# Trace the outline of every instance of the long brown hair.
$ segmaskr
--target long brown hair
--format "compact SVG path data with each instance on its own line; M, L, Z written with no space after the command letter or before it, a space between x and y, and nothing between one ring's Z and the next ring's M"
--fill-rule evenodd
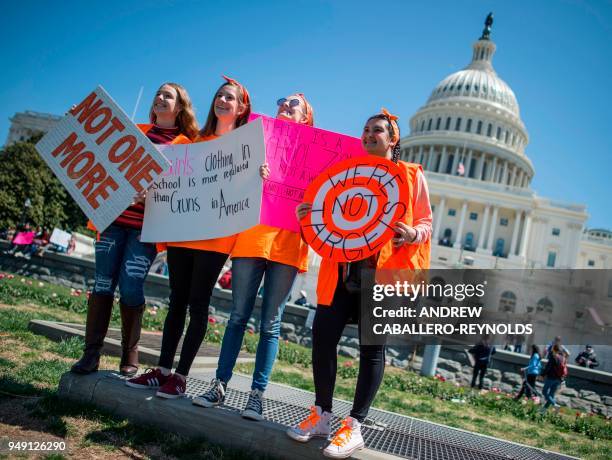
M177 115L175 123L178 128L180 133L188 137L189 139L194 140L198 133L199 128L191 100L187 91L182 85L171 82L166 82L159 86L160 90L163 86L168 85L176 90L178 97L178 102L181 106L181 110ZM150 122L155 124L156 120L156 116L153 109L153 103L150 109L149 116Z
M239 96L239 103L246 106L246 111L236 119L234 128L237 128L247 123L251 112L251 105L250 96L247 89L241 84L230 78L223 76L226 81L216 91L210 106L209 111L205 125L199 133L201 137L208 137L214 135L216 131L217 123L218 119L214 111L215 102L217 95L222 88L229 85L237 88Z

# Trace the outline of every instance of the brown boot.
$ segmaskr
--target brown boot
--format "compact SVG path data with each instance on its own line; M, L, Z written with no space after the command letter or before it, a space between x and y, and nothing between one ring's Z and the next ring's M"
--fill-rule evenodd
M113 296L100 295L92 293L88 300L88 307L86 324L84 353L80 360L72 366L71 371L80 374L88 374L97 371L99 366L100 354L109 325L113 306Z
M134 376L138 370L138 343L140 339L142 318L144 310L144 304L137 307L129 307L121 303L122 337L122 353L120 367L120 371L121 375L130 376Z

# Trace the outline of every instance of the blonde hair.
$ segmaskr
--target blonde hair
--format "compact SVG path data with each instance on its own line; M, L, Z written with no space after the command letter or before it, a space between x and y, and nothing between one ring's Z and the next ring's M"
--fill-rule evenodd
M166 82L159 87L160 89L164 86L170 86L176 90L178 98L178 102L181 106L181 110L177 115L175 125L179 128L179 132L193 141L199 132L199 128L191 100L187 91L182 85L171 82ZM153 105L152 103L149 114L149 118L151 123L155 124L156 120L156 116L153 109Z

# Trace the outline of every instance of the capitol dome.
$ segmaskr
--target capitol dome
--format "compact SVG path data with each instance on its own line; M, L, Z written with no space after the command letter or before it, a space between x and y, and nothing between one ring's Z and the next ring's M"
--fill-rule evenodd
M463 69L453 73L440 81L432 91L425 105L418 110L410 120L410 135L401 140L402 158L422 164L425 170L440 174L458 176L520 189L527 189L535 172L532 163L525 153L529 138L526 128L520 117L520 111L516 96L510 87L493 69L492 59L497 47L490 38L492 19L490 24L486 25L482 35L473 45L471 62Z
M435 101L448 100L476 99L480 102L492 104L502 109L507 110L515 116L519 118L519 107L514 93L511 89L495 72L492 68L486 69L475 68L474 66L478 61L473 62L465 69L452 74L441 81L432 92L427 102L428 104Z

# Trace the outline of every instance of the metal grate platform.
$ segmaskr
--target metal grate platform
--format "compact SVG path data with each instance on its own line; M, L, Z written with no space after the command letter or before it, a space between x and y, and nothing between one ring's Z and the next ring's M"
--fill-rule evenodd
M538 460L571 459L571 457L449 427L381 410L372 409L362 431L367 448L403 458L419 460L494 460L503 459ZM265 419L287 426L293 426L305 418L314 400L314 393L276 384L270 384L266 392L263 406ZM235 374L228 388L225 405L215 410L240 411L245 407L250 389L251 378ZM214 373L197 373L197 378L189 377L186 395L193 397L205 392ZM337 429L341 419L349 414L351 406L348 402L334 399L334 419L332 429Z

